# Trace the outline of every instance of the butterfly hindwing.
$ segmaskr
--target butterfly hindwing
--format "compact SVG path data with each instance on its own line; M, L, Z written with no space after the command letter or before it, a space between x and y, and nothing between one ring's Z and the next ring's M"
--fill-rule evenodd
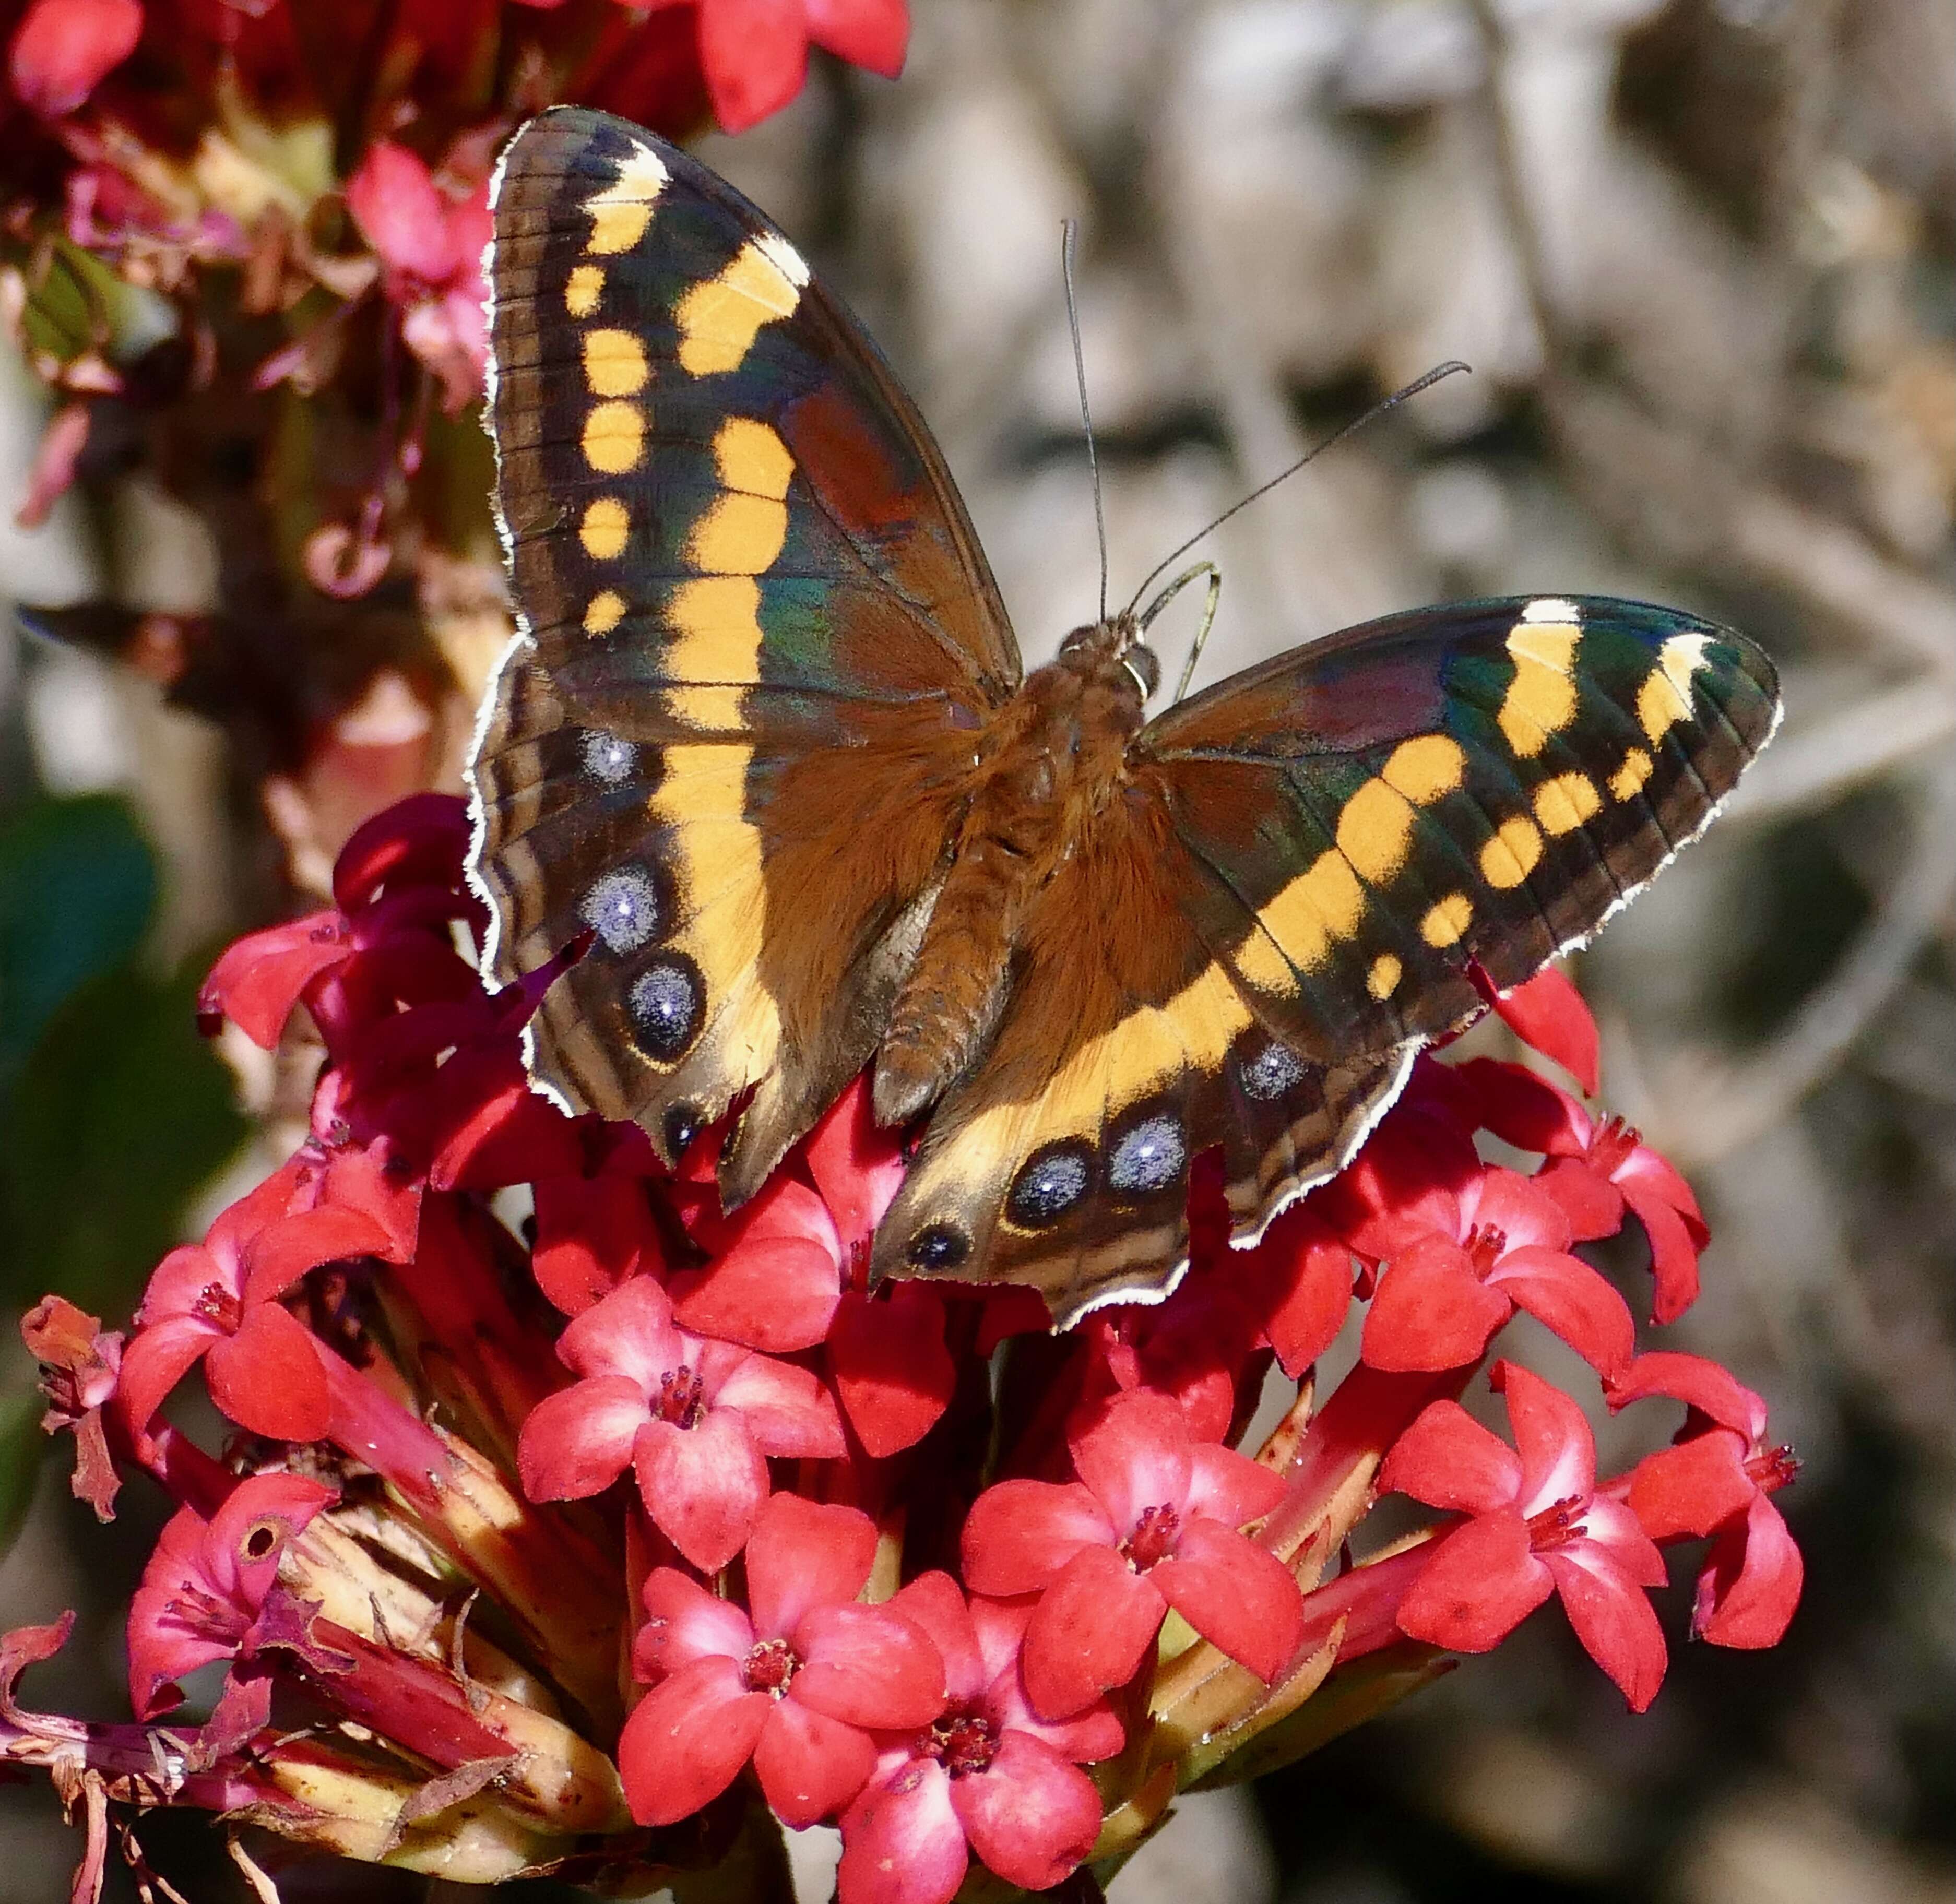
M1033 1283L1063 1321L1112 1295L1166 1287L1187 1253L1182 1207L1194 1157L1219 1150L1235 1237L1248 1240L1286 1201L1340 1167L1404 1081L1415 1052L1480 1009L1486 983L1506 990L1589 935L1708 820L1778 720L1771 664L1745 638L1675 611L1598 598L1532 597L1431 608L1348 631L1254 669L1157 717L1132 746L1128 795L1044 893L1026 935L1026 968L988 1060L941 1105L878 1245L879 1267Z
M505 153L494 194L491 422L499 457L498 498L523 628L497 677L472 766L481 824L475 872L497 910L497 976L529 970L588 928L592 950L549 995L536 1023L534 1070L574 1105L640 1119L668 1150L752 1088L732 1169L749 1189L866 1058L886 993L942 859L975 729L1017 683L1018 658L995 587L939 456L875 348L778 232L731 188L666 143L601 113L561 109L531 121Z

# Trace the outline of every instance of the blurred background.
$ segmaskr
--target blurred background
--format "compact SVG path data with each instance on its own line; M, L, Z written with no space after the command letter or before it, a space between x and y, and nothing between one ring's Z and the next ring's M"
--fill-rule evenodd
M1393 387L1449 357L1474 367L1369 427L1216 537L1226 586L1200 681L1374 614L1449 595L1579 590L1668 601L1747 629L1781 666L1787 725L1721 824L1582 961L1604 1034L1604 1096L1693 1177L1714 1229L1702 1301L1672 1335L1763 1391L1806 1466L1783 1505L1807 1554L1807 1597L1785 1644L1762 1657L1682 1646L1654 1712L1633 1720L1561 1625L1541 1621L1396 1713L1253 1789L1195 1801L1118 1882L1118 1904L1435 1904L1485 1898L1717 1904L1922 1904L1956 1898L1956 0L915 0L908 70L894 87L819 56L785 111L696 148L771 213L865 318L939 433L1033 663L1094 610L1094 534L1058 268L1060 220L1081 219L1080 301L1117 597L1203 521ZM0 119L7 347L0 349L0 591L30 611L0 626L0 1278L12 1313L52 1288L119 1321L156 1259L264 1167L254 1133L292 1104L291 1079L195 1036L194 988L226 938L316 898L351 825L414 786L454 785L475 698L506 625L484 496L490 464L448 338L402 322L421 406L402 403L396 320L436 298L320 223L297 179L351 167L203 74L223 131L181 170L263 241L226 253L189 213L150 225L95 184L78 242L74 141L59 159ZM0 1355L0 1616L8 1625L80 1606L82 1632L34 1701L118 1713L121 1606L160 1514L132 1487L123 1518L99 1530L39 1447L31 1367L8 1332ZM597 46L572 96L683 130L702 121L696 74ZM64 1898L71 1852L48 1793L0 1792L0 1898ZM159 1821L145 1843L198 1900L245 1896L189 1822ZM363 1870L285 1880L287 1897L421 1898L428 1888ZM460 135L427 160L457 203L487 159ZM176 110L175 78L137 61L132 123ZM20 210L68 194L62 241ZM186 323L188 282L232 285Z

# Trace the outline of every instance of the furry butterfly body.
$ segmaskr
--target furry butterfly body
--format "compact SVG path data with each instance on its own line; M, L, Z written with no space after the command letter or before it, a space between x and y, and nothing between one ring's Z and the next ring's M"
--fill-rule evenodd
M1147 717L1159 670L1131 615L1074 632L1053 663L1024 677L996 588L935 444L868 338L758 211L682 152L604 115L560 109L529 123L507 149L496 185L491 418L519 630L494 686L474 754L475 872L496 919L488 966L507 981L588 932L592 950L547 995L534 1032L533 1073L571 1105L640 1121L668 1157L731 1112L720 1180L730 1205L750 1193L853 1076L871 1065L879 1116L919 1130L916 1158L877 1238L875 1272L1032 1284L1063 1322L1099 1301L1167 1288L1185 1259L1189 1168L1217 1152L1237 1239L1341 1166L1402 1086L1417 1050L1587 936L1707 822L1778 719L1772 667L1745 638L1675 610L1601 598L1531 597L1426 608L1330 636Z

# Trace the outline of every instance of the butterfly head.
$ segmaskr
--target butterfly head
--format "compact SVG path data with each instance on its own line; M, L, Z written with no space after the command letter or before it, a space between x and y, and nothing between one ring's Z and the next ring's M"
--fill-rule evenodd
M1109 673L1116 670L1131 682L1144 704L1157 691L1162 672L1159 659L1144 640L1142 622L1129 610L1074 629L1061 644L1061 660L1082 672Z

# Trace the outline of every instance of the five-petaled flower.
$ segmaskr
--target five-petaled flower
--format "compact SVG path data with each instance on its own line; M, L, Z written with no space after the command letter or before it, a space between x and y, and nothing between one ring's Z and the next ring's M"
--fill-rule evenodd
M619 1766L634 1816L643 1824L667 1824L689 1816L727 1787L750 1758L768 1802L790 1826L803 1827L841 1811L859 1792L875 1767L872 1732L929 1726L945 1705L945 1666L928 1633L901 1611L857 1602L876 1558L876 1525L859 1510L776 1493L761 1512L746 1551L746 1607L715 1597L677 1569L655 1569L642 1590L648 1616L633 1655L639 1677L656 1682L628 1720L617 1750Z
M290 1164L218 1217L203 1242L173 1250L153 1272L137 1317L140 1327L124 1351L118 1400L133 1433L142 1434L167 1393L200 1360L212 1401L225 1416L251 1432L276 1439L308 1441L324 1435L331 1416L319 1341L278 1300L309 1270L327 1262L388 1250L391 1238L379 1222L363 1212L326 1205L287 1214L298 1166Z
M1516 1445L1511 1448L1451 1400L1430 1403L1394 1445L1380 1471L1380 1486L1471 1517L1443 1535L1399 1607L1398 1625L1409 1634L1455 1651L1488 1651L1553 1593L1557 1593L1579 1640L1637 1711L1645 1710L1658 1689L1667 1663L1663 1634L1644 1590L1665 1584L1662 1559L1629 1507L1597 1489L1594 1439L1582 1409L1568 1396L1519 1365L1502 1360L1490 1372L1492 1385L1505 1396Z
M1766 1443L1767 1410L1764 1400L1718 1365L1696 1355L1656 1351L1639 1357L1605 1395L1613 1411L1638 1400L1660 1396L1686 1403L1688 1415L1673 1445L1643 1458L1621 1491L1651 1538L1660 1543L1709 1535L1714 1544L1696 1584L1692 1628L1696 1636L1728 1647L1755 1648L1774 1646L1784 1634L1803 1590L1803 1565L1798 1547L1769 1496L1792 1480L1799 1465L1789 1445Z
M1181 1408L1163 1395L1137 1392L1114 1399L1093 1426L1068 1441L1078 1480L1068 1484L1008 1479L981 1494L967 1518L962 1540L964 1580L973 1591L993 1596L1040 1593L1025 1634L1024 1682L1034 1710L1059 1719L1084 1710L1103 1691L1131 1679L1151 1647L1170 1605L1215 1646L1267 1681L1275 1679L1293 1653L1302 1623L1298 1587L1282 1564L1238 1530L1272 1510L1285 1493L1282 1477L1225 1447L1194 1440Z
M558 1341L559 1357L582 1379L539 1403L522 1425L518 1458L525 1490L534 1501L582 1498L601 1492L632 1464L647 1513L689 1562L707 1573L725 1565L746 1542L768 1494L767 1457L839 1458L845 1448L834 1401L809 1371L730 1342L694 1335L675 1324L670 1297L651 1277L637 1276L573 1319Z
M1121 1723L1103 1700L1067 1721L1044 1720L1031 1707L1023 1688L1019 1654L1029 1609L1024 1604L966 1597L948 1575L932 1571L913 1581L888 1603L929 1634L945 1665L948 1703L929 1728L890 1740L879 1753L875 1774L841 1820L844 1851L838 1879L840 1904L945 1904L965 1878L970 1849L998 1876L1028 1890L1046 1890L1068 1876L1090 1852L1101 1827L1101 1798L1077 1763L1109 1758L1124 1744Z
M174 1682L184 1674L215 1661L235 1660L250 1650L251 1636L273 1586L286 1543L336 1498L332 1489L301 1477L283 1474L255 1476L241 1482L207 1521L190 1507L181 1508L162 1530L131 1604L128 1622L130 1693L138 1716L147 1719L176 1705L182 1696Z

